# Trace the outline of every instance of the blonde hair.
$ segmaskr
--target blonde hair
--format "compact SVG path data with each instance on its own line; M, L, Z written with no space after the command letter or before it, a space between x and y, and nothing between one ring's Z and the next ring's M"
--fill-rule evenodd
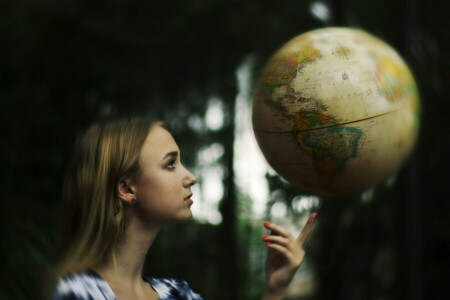
M152 121L142 118L133 118L124 120L113 121L91 126L81 140L72 165L65 182L63 193L65 208L64 220L65 224L63 232L62 243L64 253L55 271L57 276L89 269L109 259L115 264L115 250L124 233L128 220L127 207L118 196L117 189L119 181L125 179L133 180L139 172L139 155L151 128L156 125L165 126L161 123Z

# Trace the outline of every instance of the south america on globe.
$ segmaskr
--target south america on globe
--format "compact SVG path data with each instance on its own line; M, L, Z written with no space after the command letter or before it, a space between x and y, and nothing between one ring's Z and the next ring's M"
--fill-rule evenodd
M289 41L276 52L266 65L256 85L254 92L252 121L255 135L259 146L267 161L277 173L305 193L326 196L341 196L361 193L379 184L395 174L407 159L415 144L418 134L420 109L418 93L415 81L407 65L393 48L381 40L361 30L346 28L323 28L304 33Z

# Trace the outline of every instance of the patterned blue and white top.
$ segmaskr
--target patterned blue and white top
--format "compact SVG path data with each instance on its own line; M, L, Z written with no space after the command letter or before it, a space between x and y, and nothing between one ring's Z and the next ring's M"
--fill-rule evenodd
M112 290L104 278L92 271L87 271L85 272L72 274L60 279L53 295L52 300L117 300L117 299ZM186 281L177 279L171 279L157 278L143 275L144 280L148 282L158 294L160 300L204 300L199 294L194 293Z

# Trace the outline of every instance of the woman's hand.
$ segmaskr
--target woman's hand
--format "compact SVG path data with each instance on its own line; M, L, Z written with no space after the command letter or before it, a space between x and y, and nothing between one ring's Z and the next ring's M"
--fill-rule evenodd
M301 232L297 238L280 226L267 222L264 223L265 228L271 230L270 235L265 235L262 237L268 249L266 261L266 288L263 299L283 299L287 288L291 281L295 273L302 263L305 255L304 247L310 236L314 221L318 215L314 212L309 218Z

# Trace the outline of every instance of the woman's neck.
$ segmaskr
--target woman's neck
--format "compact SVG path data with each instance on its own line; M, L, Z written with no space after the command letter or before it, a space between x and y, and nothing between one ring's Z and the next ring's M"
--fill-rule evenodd
M109 285L114 289L114 287L137 288L143 285L142 272L147 252L153 243L161 227L151 227L135 220L137 218L132 218L126 229L123 237L116 248L115 255L116 264L114 265L110 260L94 268L95 273L96 272L106 279Z

